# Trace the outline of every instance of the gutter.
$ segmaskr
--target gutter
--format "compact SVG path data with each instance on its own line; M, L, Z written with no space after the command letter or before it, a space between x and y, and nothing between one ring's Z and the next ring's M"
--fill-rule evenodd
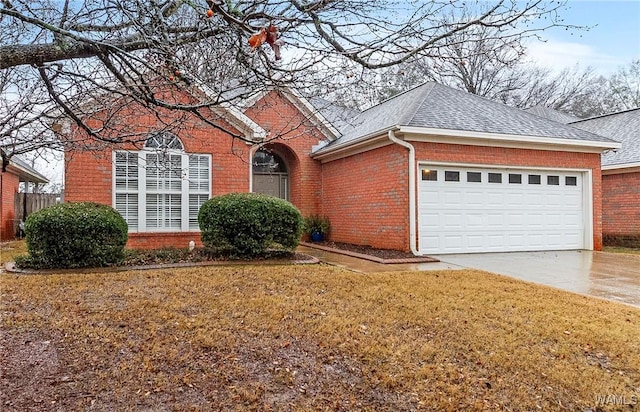
M409 150L408 169L409 199L409 243L411 252L418 257L422 254L417 250L416 211L417 198L416 193L416 172L415 149L411 144L400 139L395 136L394 129L388 130L388 137L391 142L399 145Z
M387 128L379 130L346 142L339 144L329 146L325 146L319 149L318 151L311 153L311 157L315 159L321 160L325 157L345 149L348 149L362 145L366 145L384 138L384 133L392 129Z
M577 148L581 147L599 149L601 151L605 149L617 149L621 148L621 143L607 138L603 136L594 135L605 140L585 140L577 138L571 138L547 136L520 135L461 130L420 127L404 126L399 129L402 133L420 136L433 136L452 137L458 140L463 138L471 141L490 142L492 146L498 146L502 143L529 144L544 146L564 146L572 148ZM460 142L456 144L463 144L466 142Z
M400 132L406 136L404 141L408 140L463 145L475 145L493 147L522 148L536 150L558 150L600 152L604 150L621 148L621 143L609 139L600 141L592 141L576 139L503 134L494 134L486 132L477 132L460 130L405 126L396 125L375 131L346 142L323 147L319 150L311 154L312 158L321 160L356 147L363 147L378 141L380 136L392 130Z
M620 163L616 164L604 165L601 168L603 171L620 169L635 168L640 168L640 161L636 162Z

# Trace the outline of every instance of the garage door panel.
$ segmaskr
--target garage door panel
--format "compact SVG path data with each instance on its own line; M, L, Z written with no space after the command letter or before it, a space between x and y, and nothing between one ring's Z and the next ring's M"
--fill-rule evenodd
M582 197L581 193L577 192L566 192L568 193L564 193L563 198L564 196L564 204L577 205L579 205L582 198Z
M545 203L543 202L544 196L544 192L542 191L531 191L526 194L526 198L525 201L528 206L533 207L541 207Z
M518 248L522 247L527 246L526 237L524 234L509 234L508 237L508 244L510 248Z
M493 191L496 189L491 189L491 191L488 191L486 195L486 199L487 199L486 203L488 206L495 207L501 207L505 204L504 197L504 193L496 191Z
M423 193L421 193L421 197L420 202L421 206L438 206L441 204L440 193L439 191L431 190L427 190Z
M440 244L440 237L438 236L421 236L420 239L420 244L424 246L425 249L432 250L441 250L442 248Z
M525 198L524 193L507 193L506 198L506 206L515 207L521 207L525 205Z
M468 235L467 238L467 245L469 249L474 250L481 250L484 245L484 236L482 235Z
M546 215L546 220L547 218L546 225L547 227L552 228L562 224L563 215L559 212L548 212Z
M439 181L419 181L419 249L426 253L450 253L539 250L579 249L584 247L585 219L583 208L582 173L558 171L529 171L513 169L489 169L448 167L427 167L438 172ZM444 181L445 171L458 173L459 181ZM502 179L500 183L489 183L490 173L494 182Z
M528 234L527 238L529 246L530 246L531 250L543 250L545 246L545 237L543 234L537 233L530 233L532 234Z
M563 204L563 195L560 193L547 193L545 197L545 206L558 208L562 206Z
M466 200L465 204L470 208L481 207L483 206L485 202L485 198L483 193L481 192L467 192L465 201Z
M549 233L546 240L548 245L554 247L561 247L563 243L563 238L562 234L558 233Z
M425 228L430 232L433 230L437 230L441 227L440 220L440 213L421 213L421 225Z
M497 229L502 229L505 225L504 216L504 212L498 213L492 212L494 213L488 213L487 216L487 228L488 230Z
M485 227L485 222L484 215L476 212L477 213L467 213L465 217L466 217L466 225L467 229L474 230L479 230Z
M517 213L511 212L506 214L506 220L508 225L512 228L522 228L526 227L526 223L527 223L525 214L523 213Z
M503 234L497 234L493 233L487 235L487 243L490 248L501 247L505 244L505 235Z
M454 190L444 190L442 198L442 202L445 206L458 207L462 204L463 196L462 192L458 189Z
M444 217L444 223L449 229L453 231L463 229L464 227L463 223L464 215L460 213L445 213L443 217Z
M528 227L532 229L539 229L543 227L544 225L544 216L542 213L538 212L529 212L528 214L527 212L527 217Z
M461 248L463 248L464 244L463 243L463 236L461 235L452 234L450 235L445 235L444 237L444 241L445 249L450 250L457 250Z
M582 217L580 213L576 212L568 212L563 215L564 220L565 218L564 224L565 228L573 229L577 229L581 228L582 224Z

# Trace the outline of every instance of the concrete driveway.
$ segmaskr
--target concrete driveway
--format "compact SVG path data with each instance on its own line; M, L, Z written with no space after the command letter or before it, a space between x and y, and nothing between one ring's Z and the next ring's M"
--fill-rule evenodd
M359 272L370 273L392 271L413 271L452 270L469 268L483 270L565 290L624 303L640 307L640 255L585 251L519 252L472 254L435 255L441 262L428 263L382 264L326 251L300 246L298 250L316 257L325 262Z
M624 303L640 307L640 255L585 251L552 251L550 252L522 252L500 253L445 255L434 256L444 262L462 267L479 269L561 289Z

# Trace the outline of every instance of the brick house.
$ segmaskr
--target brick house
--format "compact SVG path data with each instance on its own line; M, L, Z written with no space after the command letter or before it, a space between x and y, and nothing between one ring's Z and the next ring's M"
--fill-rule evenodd
M262 192L288 199L306 215L317 213L328 216L332 225L331 240L411 251L417 254L602 248L600 153L621 146L610 139L434 83L426 83L362 112L342 109L318 99L306 99L288 90L275 90L253 96L242 109L222 109L211 116L255 144L247 144L197 119L185 119L179 134L151 133L143 148L109 147L100 152L75 152L66 156L66 201L92 200L114 206L126 218L130 228L129 247L186 246L189 240L199 240L196 211L207 197L232 192ZM138 122L153 127L153 118L140 115ZM269 136L282 136L272 141Z
M15 239L20 217L16 213L16 198L18 195L20 183L44 184L48 183L48 179L19 158L14 155L9 162L5 171L0 173L0 217L2 223L0 229L0 241L5 241Z
M617 150L605 152L602 157L602 162L603 236L606 244L640 246L640 107L632 110L623 111L572 122L571 126L609 137L621 142L621 147Z

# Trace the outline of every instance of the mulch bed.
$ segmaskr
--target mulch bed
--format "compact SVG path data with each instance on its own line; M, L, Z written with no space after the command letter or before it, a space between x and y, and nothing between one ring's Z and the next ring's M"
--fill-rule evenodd
M304 253L296 252L291 254L276 251L262 257L250 260L234 259L212 255L204 249L200 248L190 252L185 249L169 248L153 250L128 250L123 263L116 266L91 269L95 272L110 272L135 269L149 269L177 267L223 265L228 264L258 264L265 265L319 263L319 259ZM387 249L374 248L369 246L329 241L322 242L300 243L306 246L343 254L384 264L403 263L437 262L437 259L424 256L416 256L409 252ZM7 271L15 273L73 273L86 271L87 268L43 270L20 269L12 265L6 265Z
M389 249L382 249L364 245L358 245L346 243L329 241L323 241L321 242L311 242L313 243L303 242L302 244L311 248L315 248L362 258L385 264L396 263L409 263L432 262L437 262L440 260L426 256L416 256L412 253Z
M192 252L180 249L159 249L156 250L131 251L121 264L107 267L90 268L91 272L97 273L125 271L130 270L145 270L201 266L236 265L252 264L267 265L312 264L319 263L319 259L306 254L297 252L284 254L280 253L258 257L250 260L218 257L209 255L201 250L197 249ZM4 267L9 273L35 274L58 273L86 273L88 268L54 269L17 268L13 262L8 262Z

